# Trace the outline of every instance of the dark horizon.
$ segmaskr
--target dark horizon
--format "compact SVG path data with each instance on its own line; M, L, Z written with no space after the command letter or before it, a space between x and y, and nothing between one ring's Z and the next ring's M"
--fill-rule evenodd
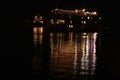
M92 11L96 11L102 16L103 20L103 22L104 22L109 25L113 25L111 24L112 22L112 15L111 17L113 9L112 8L113 5L111 1L105 0L107 1L96 0L98 1L94 0L88 0L90 1L84 0L80 0L82 1L76 0L72 0L68 1L62 0L40 0L38 1L17 1L13 2L11 1L6 4L6 5L1 7L2 13L2 15L6 16L8 20L9 19L13 19L13 20L22 22L24 19L33 17L35 15L40 13L41 14L48 15L48 14L50 11L51 10L55 8L70 9L82 9L84 8L89 11L89 10ZM19 19L17 18L18 16L19 18Z

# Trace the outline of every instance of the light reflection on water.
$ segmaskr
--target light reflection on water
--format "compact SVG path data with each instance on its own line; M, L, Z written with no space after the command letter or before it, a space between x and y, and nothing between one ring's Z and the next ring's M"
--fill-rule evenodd
M91 75L95 75L96 61L96 43L97 33L76 33L70 32L68 33L50 33L50 63L48 69L49 67L49 72L50 77L54 80L59 79L73 79L73 80L77 78L77 77ZM43 33L37 33L37 30L38 29L34 28L34 44L36 45L37 43L42 44ZM33 59L34 65L33 63L34 68L38 67L36 64L39 64L39 67L40 69L40 63L42 63L37 61L41 59L36 60L38 59L35 60L35 57L38 58L41 58L40 55L37 57L38 56L34 56ZM39 32L42 30L40 29L38 31ZM39 63L34 63L37 62Z
M95 43L96 39L96 34L98 33L78 33L76 34L71 32L72 33L60 33L54 34L56 33L51 33L50 40L51 54L51 58L50 71L52 75L53 73L54 77L59 78L59 76L66 77L64 76L65 74L66 76L67 77L70 77L70 75L92 75L96 74L94 73L96 65L96 47ZM63 76L62 75L58 75L56 74L60 74L58 73L64 73L64 75Z
M43 32L43 27L38 27L40 28L34 27L33 30L33 35L34 33L33 37L34 45L35 46L38 44L42 44Z

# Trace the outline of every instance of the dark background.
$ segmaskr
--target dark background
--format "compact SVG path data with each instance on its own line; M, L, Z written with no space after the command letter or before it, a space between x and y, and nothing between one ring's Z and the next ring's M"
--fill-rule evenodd
M115 12L115 8L113 11L113 6L115 5L112 0L103 0L105 1L99 0L68 0L70 1L66 0L34 0L30 1L26 0L24 1L10 1L0 3L4 5L1 5L1 11L4 16L8 16L10 19L13 18L13 20L17 20L18 21L17 17L19 17L19 20L21 20L25 18L30 17L36 14L36 13L40 13L45 15L49 14L46 12L48 12L52 9L56 8L56 7L60 8L69 9L81 9L85 8L87 10L91 10L91 11L95 10L100 13L100 15L104 16L103 17L103 21L104 19L107 23L108 19L110 22L112 19L112 14L114 10Z
M57 8L68 9L81 9L85 8L87 10L93 10L98 11L101 16L102 16L103 24L109 28L108 30L102 33L101 42L101 56L103 56L101 60L103 63L102 65L104 65L103 68L100 73L106 75L106 78L119 78L120 74L120 69L119 55L120 57L119 50L120 46L119 37L119 31L113 31L118 29L118 27L114 25L113 27L114 22L113 15L114 10L113 6L115 5L112 0L103 0L105 1L99 0L42 0L36 1L38 0L30 1L32 0L26 1L19 1L15 0L17 1L5 1L1 3L0 9L1 27L0 31L1 35L1 40L0 38L1 44L0 43L1 49L0 54L1 56L0 61L2 66L1 67L1 72L3 75L4 76L9 76L9 78L15 78L15 76L22 79L24 77L28 79L32 73L31 58L33 50L32 49L33 45L32 44L33 37L32 39L32 27L25 27L24 24L24 20L29 19L33 19L33 17L35 14L39 14L39 13L47 17L51 9ZM6 78L8 77L3 77Z
M117 28L117 26L112 26L114 20L112 14L115 10L113 10L113 6L116 5L110 0L103 0L105 1L99 0L65 0L37 0L31 1L26 0L22 1L5 1L1 3L0 9L1 27L1 31L0 29L2 39L1 44L4 43L4 44L0 46L4 48L2 49L10 49L11 52L12 50L14 54L15 51L13 49L15 48L19 50L19 48L21 52L23 48L24 49L27 47L29 47L31 42L32 42L32 29L31 27L27 27L27 28L24 26L25 22L23 22L27 19L32 20L34 16L35 15L40 13L41 15L45 16L49 16L49 14L50 10L55 8L70 9L82 9L84 8L89 11L94 11L94 10L98 12L102 18L104 25L109 27L111 32L112 32L113 29ZM7 50L2 51L4 52L5 51L9 51ZM7 44L8 46L4 45ZM3 55L5 55L4 53ZM4 46L6 47L3 47Z

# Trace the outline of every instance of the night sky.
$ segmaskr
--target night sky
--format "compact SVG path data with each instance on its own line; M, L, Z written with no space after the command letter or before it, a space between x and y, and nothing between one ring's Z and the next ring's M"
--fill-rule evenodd
M34 16L36 14L40 13L45 15L49 14L47 13L51 11L49 10L56 8L56 7L66 9L73 9L73 10L77 8L78 9L82 9L84 8L89 11L90 9L91 11L94 10L98 11L103 18L105 22L107 22L108 25L110 20L112 23L111 16L112 18L111 14L112 16L113 5L111 0L103 0L105 1L101 0L37 0L29 1L31 0L27 1L29 0L22 1L18 0L20 1L10 1L2 3L6 5L1 6L2 14L9 17L7 18L9 19L13 18L17 20L18 15L20 17L19 20L22 20L28 17Z

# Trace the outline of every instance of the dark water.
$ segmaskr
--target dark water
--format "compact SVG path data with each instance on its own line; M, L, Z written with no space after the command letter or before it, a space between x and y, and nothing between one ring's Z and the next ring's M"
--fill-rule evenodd
M42 28L35 28L35 26L33 30L34 34L33 36L34 46L34 53L32 59L32 68L33 78L34 80L39 78L41 80L41 79L56 80L94 80L96 75L97 56L96 54L99 54L96 52L100 50L95 49L99 46L99 42L97 42L99 33L94 32L92 33L85 33L87 32L77 33L72 32L64 33L48 33L48 34L44 36Z

